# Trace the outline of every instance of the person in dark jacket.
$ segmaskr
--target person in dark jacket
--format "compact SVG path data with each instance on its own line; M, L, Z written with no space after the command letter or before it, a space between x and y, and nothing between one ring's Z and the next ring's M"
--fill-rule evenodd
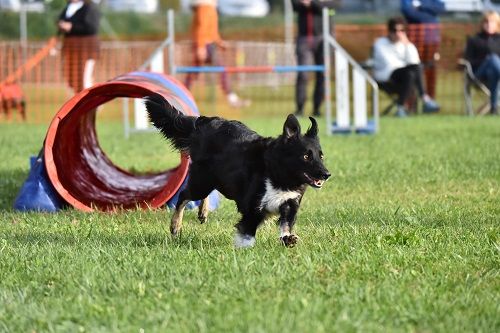
M499 31L500 17L498 13L493 11L486 11L482 17L480 30L475 36L468 38L465 51L465 57L471 64L475 76L480 80L485 82L490 92L490 114L498 114L497 108L498 106L498 91L500 76L500 35Z
M424 68L424 72L426 83L427 92L432 98L436 98L436 84L437 74L435 62L439 59L439 48L441 39L440 34L439 15L445 12L445 6L442 0L401 0L401 11L407 21L411 26L408 32L409 39L417 46Z
M340 0L327 1L329 0L292 0L293 9L298 15L298 34L296 44L297 65L306 65L308 53L312 54L315 65L324 65L322 10L326 7L332 9L336 7L340 4ZM307 78L307 72L298 72L296 84L296 115L303 115L305 102L306 102ZM316 80L314 88L313 109L313 115L320 116L320 108L324 98L324 82L325 78L323 72L316 72Z
M96 59L98 58L99 48L98 32L99 28L100 12L98 7L90 0L68 0L67 4L60 14L57 24L58 30L64 37L62 51L64 63L63 69L65 78L70 86L76 93L91 86L94 80L93 75Z

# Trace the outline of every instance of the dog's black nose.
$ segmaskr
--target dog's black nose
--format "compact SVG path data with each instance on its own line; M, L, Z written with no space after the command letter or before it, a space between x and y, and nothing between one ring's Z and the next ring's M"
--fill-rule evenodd
M327 172L328 173L323 174L323 179L326 180L331 176L331 174Z

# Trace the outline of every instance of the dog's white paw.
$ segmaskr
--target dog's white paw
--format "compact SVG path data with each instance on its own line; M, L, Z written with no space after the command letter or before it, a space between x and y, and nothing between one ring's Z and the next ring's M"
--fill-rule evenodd
M255 237L248 235L243 235L239 233L236 233L235 236L234 240L234 244L236 248L246 248L253 247L255 243Z

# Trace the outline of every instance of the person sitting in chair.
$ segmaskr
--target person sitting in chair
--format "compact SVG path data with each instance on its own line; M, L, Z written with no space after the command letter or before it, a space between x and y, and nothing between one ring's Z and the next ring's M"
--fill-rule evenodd
M498 85L500 78L500 36L499 29L500 17L498 13L493 11L486 11L482 18L480 32L467 40L465 51L465 57L471 64L474 75L480 80L486 83L486 85L490 92L490 114L498 114L497 108L498 96Z
M387 20L388 36L381 37L376 40L373 47L373 74L375 79L383 90L397 94L397 107L396 116L403 117L407 116L407 111L404 105L407 98L411 95L412 91L416 88L423 102L423 112L427 113L439 111L439 106L426 92L424 88L421 61L415 45L410 42L406 34L406 21L401 17L397 17Z

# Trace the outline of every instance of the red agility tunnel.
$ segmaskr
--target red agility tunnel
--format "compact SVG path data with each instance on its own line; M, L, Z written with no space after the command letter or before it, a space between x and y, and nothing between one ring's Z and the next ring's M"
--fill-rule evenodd
M96 110L98 106L118 97L139 98L158 92L171 104L186 115L198 116L199 112L191 94L181 83L172 77L150 72L133 72L116 78L105 83L96 85L77 94L62 107L50 124L44 146L44 158L48 176L52 184L61 197L72 206L80 210L87 211L99 210L106 211L123 208L149 207L156 208L165 204L177 191L186 177L189 164L189 156L180 155L180 163L177 167L157 174L135 175L115 166L102 150L98 142L95 126Z

